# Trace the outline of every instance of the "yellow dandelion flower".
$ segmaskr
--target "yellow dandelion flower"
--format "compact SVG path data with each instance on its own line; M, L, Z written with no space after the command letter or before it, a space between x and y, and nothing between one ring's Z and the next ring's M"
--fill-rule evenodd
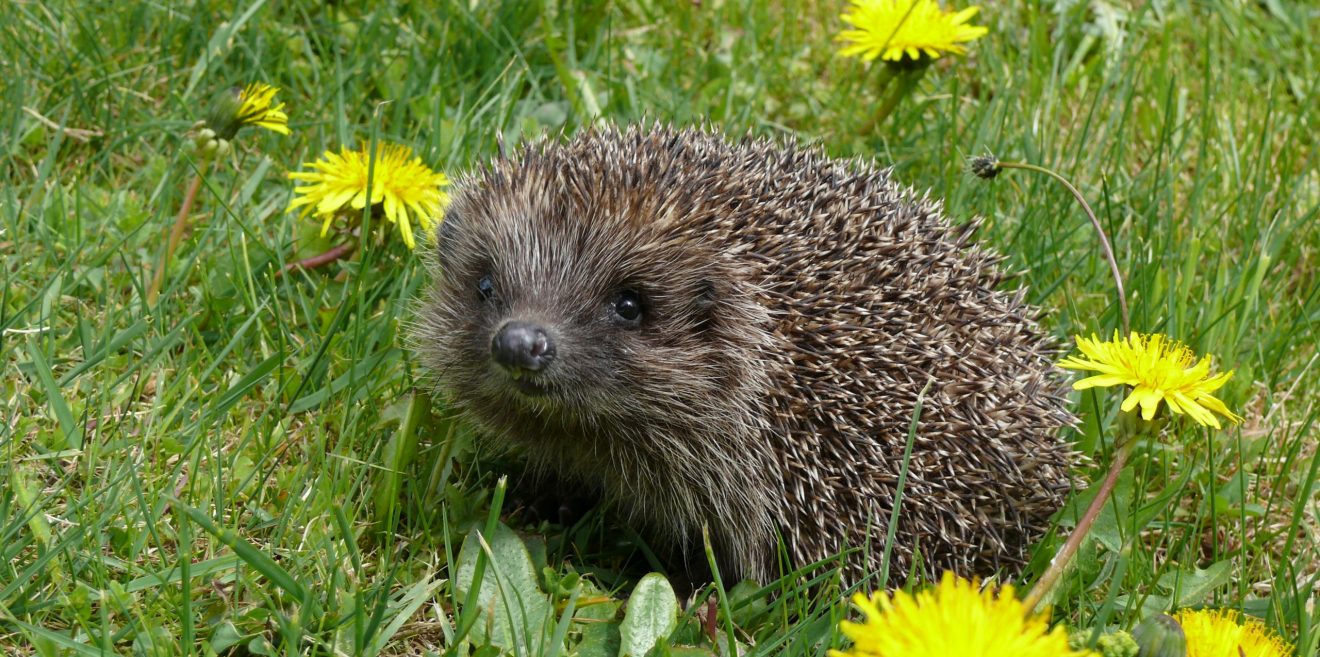
M197 126L204 128L199 135L199 145L211 140L227 141L232 140L243 126L252 125L268 129L285 135L290 134L287 114L283 111L284 103L272 105L273 97L280 89L260 82L255 82L244 87L233 87L217 95L208 109L206 119Z
M840 32L838 39L849 43L839 51L842 56L859 57L865 61L880 60L899 62L906 56L913 61L919 61L923 55L933 60L945 53L960 55L967 51L962 44L980 38L989 31L986 27L967 24L980 8L973 6L957 12L945 11L933 0L851 0L852 9L842 14L841 19L854 27Z
M287 114L283 111L284 103L272 106L272 99L280 89L260 82L249 83L238 95L240 106L237 113L237 122L242 125L253 125L286 135L290 134Z
M1058 363L1063 368L1099 372L1094 375L1075 382L1073 388L1078 390L1119 385L1132 385L1133 390L1122 403L1122 411L1130 411L1140 404L1144 420L1152 420L1161 401L1166 402L1173 412L1186 415L1199 424L1219 428L1221 424L1214 414L1219 414L1236 423L1243 419L1233 413L1218 399L1211 394L1225 384L1233 375L1232 371L1210 376L1211 359L1208 355L1198 360L1191 349L1160 334L1145 335L1134 332L1126 339L1120 339L1117 330L1112 341L1102 342L1094 335L1089 339L1076 335L1075 340L1083 357L1071 356Z
M977 583L946 573L938 587L914 595L901 591L891 595L878 591L869 598L858 592L852 601L866 616L865 623L841 622L839 628L855 644L847 651L830 651L830 657L944 657L952 655L974 655L982 657L1058 657L1087 656L1093 653L1075 651L1069 647L1067 632L1061 627L1050 628L1044 616L1030 616L1025 605L1015 597L1011 586L982 591Z
M357 151L342 147L338 154L326 150L321 159L306 164L315 171L294 172L287 174L290 179L313 184L295 187L295 195L288 207L288 212L300 207L302 217L314 214L323 221L323 234L327 233L334 217L346 207L360 211L368 205L382 204L386 219L397 226L403 240L410 249L415 248L413 221L426 233L435 227L449 198L443 188L449 184L447 176L430 168L406 146L378 143L374 156L368 153L369 147L365 142ZM369 172L371 176L370 197L368 193Z
M1236 611L1224 609L1196 611L1185 609L1176 614L1175 618L1181 626L1186 639L1187 657L1290 657L1293 653L1292 647L1254 618L1249 618L1244 622L1240 621L1241 615Z

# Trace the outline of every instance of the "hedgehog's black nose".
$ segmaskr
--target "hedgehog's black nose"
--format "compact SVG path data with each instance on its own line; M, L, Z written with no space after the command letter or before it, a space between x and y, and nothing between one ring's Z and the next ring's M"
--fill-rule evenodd
M492 356L497 363L512 371L538 372L544 369L555 356L555 346L549 335L540 326L520 321L509 321L493 337L491 345Z

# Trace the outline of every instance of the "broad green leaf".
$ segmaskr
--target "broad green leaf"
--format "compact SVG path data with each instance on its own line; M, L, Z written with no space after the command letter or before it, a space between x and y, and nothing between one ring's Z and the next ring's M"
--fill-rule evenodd
M580 638L570 653L575 657L616 657L619 651L620 639L618 613L622 603L594 585L589 579L580 579L578 584L580 593L580 606L575 613L575 624L580 630ZM584 604L582 600L591 601Z
M1190 570L1166 572L1158 581L1157 586L1173 593L1174 607L1179 607L1197 604L1206 598L1216 588L1225 584L1230 580L1232 573L1229 560L1215 562L1205 569L1194 568Z
M745 628L751 625L758 616L766 611L768 607L766 598L758 595L763 588L757 583L750 580L743 580L734 586L729 592L733 614L733 621L736 626Z
M672 587L665 577L657 573L650 573L638 583L628 601L624 619L620 626L620 642L619 657L645 657L654 646L667 639L677 626L678 602Z
M508 651L529 654L539 654L547 623L554 611L546 594L541 591L531 557L521 538L504 524L498 522L488 537L475 530L468 533L460 551L455 585L460 599L465 598L474 585L479 586L477 601L481 612L472 636L489 636L491 643ZM483 552L487 555L488 564L481 581L474 583L478 554Z
M250 638L240 633L234 624L228 620L224 620L216 626L211 635L210 643L212 650L222 654L230 648Z
M581 638L570 654L576 657L614 657L620 653L620 634L619 625L614 622L590 622L582 625Z

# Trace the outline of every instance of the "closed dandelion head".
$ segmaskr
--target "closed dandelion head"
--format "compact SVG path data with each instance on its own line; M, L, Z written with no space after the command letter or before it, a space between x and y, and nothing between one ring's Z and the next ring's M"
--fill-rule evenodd
M979 38L989 32L986 27L967 24L980 9L975 6L956 12L944 11L935 0L851 0L851 6L840 18L854 28L841 31L837 38L847 43L840 51L841 55L872 61L878 58L888 62L934 60L946 53L962 56L967 50L963 44Z
M1173 617L1160 613L1146 618L1134 630L1132 635L1139 647L1139 657L1187 657L1186 639L1181 627Z
M830 657L944 657L950 655L976 655L982 657L1057 657L1088 656L1092 653L1070 649L1067 633L1062 627L1051 628L1044 617L1030 615L1024 604L1014 596L1012 586L1005 586L997 590L981 590L978 583L946 573L937 587L913 594L901 591L892 594L877 592L869 597L859 593L852 601L867 616L864 623L840 622L840 629L854 644L848 651L830 651Z
M413 222L424 232L430 232L435 227L448 200L445 188L449 183L447 176L428 167L406 145L378 144L373 155L365 142L357 151L342 147L339 153L326 151L321 158L305 165L313 170L289 173L289 178L309 184L295 187L288 211L301 208L300 216L314 215L323 222L323 234L327 233L334 218L347 210L360 212L366 207L379 205L385 218L396 227L405 244L412 250L416 243Z
M1186 642L1186 657L1289 657L1294 654L1292 647L1254 618L1249 618L1244 621L1238 612L1225 609L1195 611L1184 609L1173 616L1181 626Z
M209 138L223 142L232 140L242 127L252 125L286 135L290 133L287 114L283 111L284 103L273 104L273 98L280 89L260 82L253 82L244 87L233 87L218 95L208 111L204 129L211 131Z
M1002 169L997 158L992 155L982 155L970 159L968 164L971 172L978 177L984 179L993 179L998 176Z
M1073 389L1126 385L1134 388L1121 405L1122 411L1130 411L1140 405L1143 420L1152 420L1161 402L1165 402L1174 413L1186 415L1199 424L1221 428L1217 413L1235 423L1243 420L1212 395L1234 375L1232 371L1211 376L1211 358L1207 356L1198 359L1191 349L1160 334L1141 334L1134 332L1127 338L1120 338L1117 330L1112 341L1101 341L1094 335L1088 339L1081 336L1075 338L1081 356L1069 356L1059 363L1060 367L1098 373L1073 383Z

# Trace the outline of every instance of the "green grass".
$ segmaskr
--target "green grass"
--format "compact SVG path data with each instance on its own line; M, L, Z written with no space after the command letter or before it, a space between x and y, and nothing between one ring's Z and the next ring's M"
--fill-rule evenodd
M623 531L594 512L572 528L530 527L526 545L495 525L496 468L473 455L465 430L418 392L424 381L402 338L425 276L416 259L399 245L368 247L359 260L325 271L275 278L283 263L316 251L315 230L284 214L291 188L283 174L326 149L376 136L413 145L429 163L457 173L520 138L577 129L600 118L622 123L654 119L820 142L829 153L891 162L899 178L944 198L952 218L987 217L979 239L1005 254L1053 333L1110 332L1118 323L1111 282L1085 219L1066 192L1043 177L1012 170L990 183L965 174L965 158L985 152L1051 167L1070 177L1095 205L1126 273L1135 329L1170 333L1238 371L1222 395L1247 421L1220 433L1179 427L1139 451L1055 603L1055 617L1079 628L1126 627L1167 604L1243 606L1314 656L1319 642L1320 466L1316 437L1320 297L1319 12L1306 2L1013 2L986 8L978 20L992 28L965 59L941 61L881 130L862 132L876 104L875 71L834 55L839 5L823 1L786 14L756 4L623 1L556 8L525 2L382 3L371 9L321 2L219 4L6 2L0 6L0 489L0 652L24 655L159 654L276 654L464 654L455 637L493 632L472 602L489 591L463 582L499 580L520 597L521 623L546 630L519 645L518 654L610 654L621 601L649 566L644 547L617 540ZM144 301L154 265L193 171L184 135L217 90L256 79L281 86L295 134L243 133L235 163L211 171L158 305ZM846 607L783 582L772 600L737 589L722 598L719 640L756 644L757 654L825 654ZM1111 454L1112 397L1081 396L1079 443L1101 473ZM713 649L689 615L671 641ZM492 558L476 558L474 527L485 522ZM1116 25L1103 9L1133 4Z

